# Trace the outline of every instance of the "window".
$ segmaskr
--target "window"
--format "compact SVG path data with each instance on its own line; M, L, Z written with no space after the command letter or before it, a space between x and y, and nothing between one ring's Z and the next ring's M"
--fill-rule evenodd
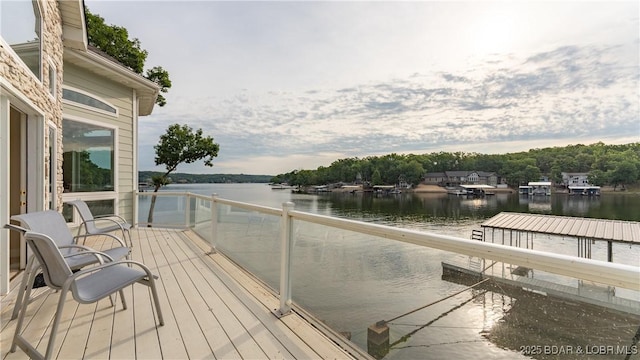
M0 1L0 30L2 37L22 60L38 79L41 79L41 12L37 1L20 0L18 1Z
M115 129L89 123L63 119L63 179L65 192L85 192L114 191L115 147Z
M87 93L65 87L63 89L63 100L66 100L68 102L72 102L83 107L87 107L100 112L106 113L112 115L117 115L117 109L105 101L99 99Z
M48 64L48 70L49 92L55 99L57 88L57 72L55 67L51 61L49 59Z

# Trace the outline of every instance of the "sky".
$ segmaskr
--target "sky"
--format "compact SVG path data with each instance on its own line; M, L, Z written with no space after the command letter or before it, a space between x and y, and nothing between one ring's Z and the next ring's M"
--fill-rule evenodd
M328 166L338 159L396 154L423 154L443 151L500 154L539 148L593 143L622 144L640 141L640 1L535 1L462 1L291 1L134 1L84 0L90 11L103 17L106 23L125 27L149 54L144 68L161 66L168 71L173 85L166 95L167 106L155 107L152 114L139 119L139 170L165 170L154 165L154 146L171 123L186 124L211 136L221 147L211 169L201 162L179 165L177 172L275 175L297 170Z

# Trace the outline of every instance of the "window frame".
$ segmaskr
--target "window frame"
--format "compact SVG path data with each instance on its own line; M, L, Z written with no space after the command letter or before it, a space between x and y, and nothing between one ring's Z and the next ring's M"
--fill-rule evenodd
M103 98L89 92L67 85L62 86L63 93L62 100L63 104L66 104L104 115L116 118L120 117L119 116L119 108ZM115 112L111 112L103 109L98 108L71 100L64 97L64 90L72 91L86 96L94 99L107 105L115 110Z
M96 191L88 192L63 192L63 202L75 199L84 199L88 196L103 196L100 198L89 198L92 200L106 199L111 198L111 193L115 199L118 195L119 177L119 128L118 126L95 120L93 120L82 117L65 114L62 115L63 121L67 120L89 125L103 127L106 129L113 130L113 136L114 140L113 149L113 190ZM64 155L64 135L62 141ZM63 168L63 179L64 177L64 166ZM64 133L64 124L62 130Z
M58 177L58 167L57 167L59 155L58 146L58 134L59 128L53 122L49 122L47 125L49 145L49 185L48 183L49 189L48 193L49 199L48 205L50 210L51 209L57 210L58 201L57 197L58 193L57 183Z
M34 73L23 59L4 38L0 31L0 46L7 50L14 59L22 66L23 66L27 73L35 79L39 83L43 84L43 23L44 21L42 7L39 0L31 0L31 3L36 5L39 17L35 22L39 25L38 36L38 74Z
M47 57L48 71L48 87L49 95L55 100L57 93L58 88L57 77L58 72L56 67L54 63L50 57Z

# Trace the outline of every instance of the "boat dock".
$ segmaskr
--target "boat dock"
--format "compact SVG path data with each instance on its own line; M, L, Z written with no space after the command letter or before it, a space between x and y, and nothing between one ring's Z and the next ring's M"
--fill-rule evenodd
M592 255L592 245L597 241L605 241L607 245L607 262L614 262L612 243L622 243L631 245L640 245L640 222L625 221L520 213L503 212L481 224L482 230L474 230L470 239L515 247L534 250L534 234L542 234L576 239L577 249L577 257L590 259ZM612 286L605 286L592 282L575 279L569 282L558 277L541 276L530 269L501 262L485 263L484 259L471 257L465 267L461 264L442 263L443 278L455 282L465 284L476 282L485 279L489 279L500 288L504 287L531 292L579 303L584 303L640 316L640 299L616 296L616 288Z
M613 262L613 256L612 243L624 243L632 245L640 245L640 222L600 219L523 213L502 212L481 224L483 236L483 241L488 241L490 237L492 243L499 243L511 246L524 247L533 249L533 234L543 234L575 238L578 246L578 257L591 258L591 246L594 241L607 241L607 258L609 262Z

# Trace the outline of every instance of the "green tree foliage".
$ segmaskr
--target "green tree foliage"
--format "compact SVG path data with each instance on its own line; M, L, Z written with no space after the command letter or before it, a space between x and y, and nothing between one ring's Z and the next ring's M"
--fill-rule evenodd
M509 174L507 175L502 175L506 177L508 183L514 186L524 185L531 181L535 181L539 180L541 174L539 169L536 165L536 159L528 157L523 158L515 157L513 159L507 160L502 169L501 170L501 174Z
M213 158L217 156L219 149L219 144L215 143L211 136L204 136L201 129L194 131L187 125L174 124L169 126L165 134L161 135L159 143L154 146L156 154L155 165L165 165L166 171L163 175L151 177L155 193L163 186L169 183L168 175L176 170L178 166L183 163L192 163L203 159L205 166L213 167ZM156 198L154 194L151 202L148 223L151 224L153 219L153 212Z
M142 75L148 52L141 48L141 43L137 38L129 39L129 35L126 28L114 25L107 25L104 19L97 14L93 14L85 6L85 14L88 40L89 44L110 56L122 64L138 74ZM158 85L162 93L167 93L171 85L168 72L158 65L148 70L144 76ZM165 97L160 93L155 101L159 106L163 106L167 103Z
M377 168L373 173L371 183L373 185L379 185L383 184L382 177L380 172Z
M328 167L320 167L315 170L300 170L278 175L272 178L272 182L287 182L293 185L317 185L342 182L352 184L356 180L377 185L384 184L397 184L401 178L413 185L421 183L425 173L463 170L493 172L506 179L509 185L514 187L533 181L537 181L544 175L557 184L562 182L561 172L576 173L588 173L590 181L593 185L611 185L615 187L640 183L640 142L623 145L606 145L600 142L592 145L575 145L530 150L525 152L489 155L485 154L457 152L453 153L441 152L417 155L413 154L404 155L392 154L376 157L338 159Z
M167 93L169 88L172 86L171 80L169 78L169 73L160 66L157 66L147 70L145 77L150 80L154 82L160 86L160 93ZM158 94L156 102L160 107L166 105L166 98L162 94Z
M219 144L215 143L211 136L203 136L202 128L195 131L189 126L185 125L174 124L169 126L165 134L161 135L159 143L153 147L156 153L155 162L156 165L165 165L166 171L163 177L167 177L172 172L182 163L192 163L199 160L204 159L204 164L209 167L213 166L213 158L217 156L219 149Z
M635 183L638 179L638 175L639 173L637 165L631 161L627 160L623 160L616 164L614 169L607 172L608 176L609 183L614 186L614 189L620 185L624 188L625 185Z

